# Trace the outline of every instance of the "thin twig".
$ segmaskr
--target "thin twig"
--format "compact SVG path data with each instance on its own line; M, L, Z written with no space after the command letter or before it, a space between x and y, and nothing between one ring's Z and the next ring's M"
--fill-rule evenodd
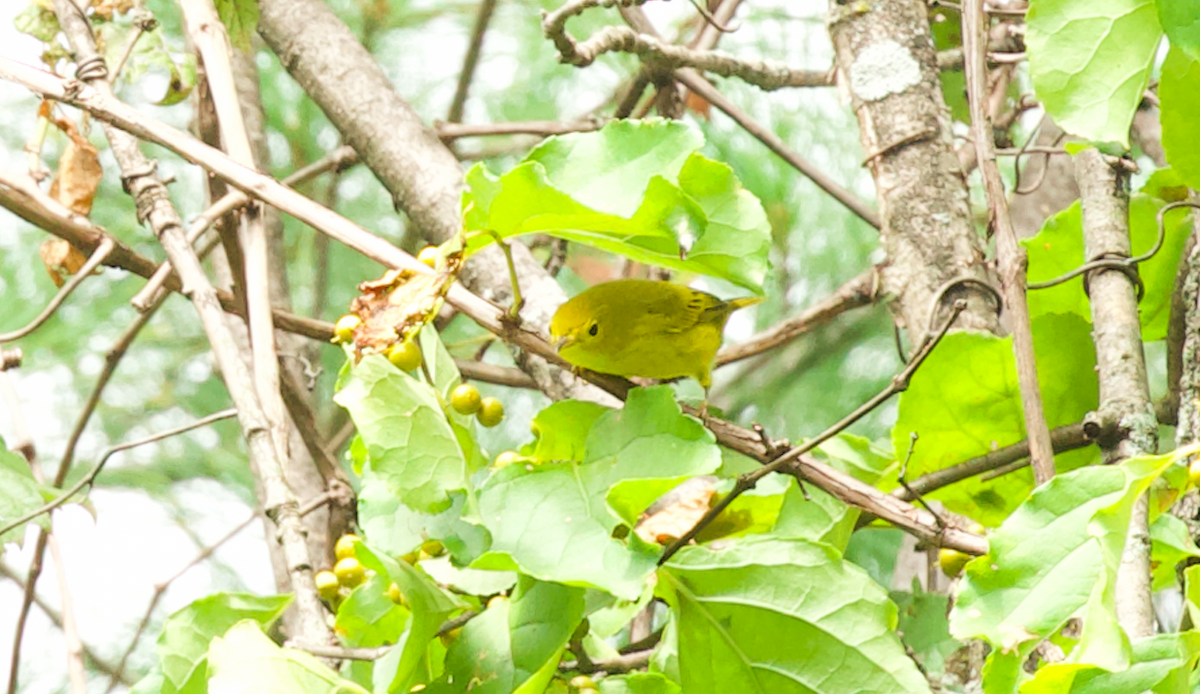
M483 137L527 134L531 135L546 136L580 132L591 132L603 126L604 121L599 118L573 122L541 121L507 122L483 124L436 123L435 129L439 137L445 140L451 140L472 137Z
M447 118L448 123L460 123L462 120L465 102L467 98L470 85L481 55L483 40L496 4L496 0L481 0L473 29L471 38Z
M86 218L75 214L47 195L26 175L0 171L0 205L34 225L70 242L74 246L85 252L93 252L105 238L113 239L115 248L104 262L106 266L122 269L147 279L152 278L159 265L143 256ZM274 318L279 329L319 340L328 341L330 324L303 317L281 310L274 310ZM230 292L216 290L216 298L223 311L244 316L244 311ZM177 278L171 277L165 286L173 292L182 292L182 287Z
M66 578L65 567L61 548L51 530L37 527L35 531L38 538L31 566L35 564L40 568L47 546L53 555L62 608L62 625L67 654L67 667L68 677L73 694L84 694L86 690L86 675L83 660L83 644L78 631L72 598ZM32 476L43 485L45 481L37 456L31 433L28 428L22 405L9 374L5 371L0 373L0 385L10 413L15 437L20 444L18 449L30 467ZM31 578L30 588L23 597L21 620L27 619L29 603L35 596L36 578ZM20 648L20 634L24 625L18 624L18 637L14 644L14 659ZM10 686L17 681L15 661Z
M38 316L25 326L9 333L0 333L0 344L17 340L33 332L52 316L59 307L74 291L77 287L95 271L98 266L106 260L115 247L113 240L106 237L89 257L82 267L57 293Z
M295 187L329 171L342 171L357 162L357 153L348 146L342 146L324 157L294 172L280 181L284 185ZM228 193L194 219L188 229L186 237L188 242L192 244L220 218L249 204L251 198L241 191L233 191ZM172 268L168 260L159 265L154 274L130 302L136 309L144 311L158 295L169 277L172 277ZM202 258L205 253L197 252Z
M185 425L166 430L143 438L109 447L103 453L94 468L65 492L40 508L36 509L5 525L0 527L0 536L66 503L83 488L92 484L111 456L119 452L143 445L155 442L225 419L236 417L238 413L235 408L223 410Z
M875 299L876 268L871 268L855 277L840 287L827 297L796 315L787 319L752 337L748 341L722 349L716 357L716 365L721 366L754 356L789 342L827 323L848 310L871 304Z
M1005 294L1005 307L1009 314L1026 430L1029 436L1032 465L1037 485L1043 484L1054 476L1054 460L1048 425L1045 418L1034 353L1030 317L1026 296L1026 251L1019 243L1010 217L1004 187L995 159L992 130L987 111L987 86L984 48L988 40L981 0L967 0L964 4L962 33L965 58L965 71L971 117L972 135L996 234L998 270Z
M83 653L93 669L110 676L117 671L115 667L92 650L87 644L83 644ZM54 624L62 630L63 624L62 615L52 606L47 603L41 596L35 593L33 597L33 602L46 616ZM26 588L26 580L0 562L0 576L8 579L14 582L23 593ZM121 675L119 683L128 687L133 685L134 681L126 675Z
M241 532L261 515L256 511L225 535L212 544L203 548L201 552L169 578L155 584L152 597L134 633L129 645L112 671L106 694L119 684L124 682L124 669L130 656L135 649L151 618L154 610L162 596L171 585L188 571L208 558L220 547Z
M878 213L856 196L787 146L781 138L769 129L764 127L726 97L695 70L690 68L683 68L673 71L672 76L689 89L715 106L762 143L852 212L878 230L882 225ZM641 9L636 7L621 15L633 23L632 28L640 33L657 37L657 33Z
M945 335L955 320L966 307L966 300L959 299L955 303L950 314L938 331L931 336L903 370L895 376L886 388L838 422L804 444L792 448L775 460L751 472L739 476L733 489L726 495L686 532L667 547L659 560L660 565L666 562L680 549L685 546L724 511L737 497L755 487L758 481L767 475L780 469L840 433L894 395L907 389L912 376Z

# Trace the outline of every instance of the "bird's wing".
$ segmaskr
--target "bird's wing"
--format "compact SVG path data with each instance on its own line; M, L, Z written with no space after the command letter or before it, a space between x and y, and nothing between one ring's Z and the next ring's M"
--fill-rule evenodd
M686 294L679 294L674 297L672 310L666 312L662 322L664 331L671 333L681 333L693 328L698 324L703 323L720 322L715 314L728 311L727 304L719 299L707 293L696 291L690 291Z

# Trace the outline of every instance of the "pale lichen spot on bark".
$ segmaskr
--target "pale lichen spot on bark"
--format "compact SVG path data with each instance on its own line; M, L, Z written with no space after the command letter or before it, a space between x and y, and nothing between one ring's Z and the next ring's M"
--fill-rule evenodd
M857 97L866 101L878 101L891 94L900 93L921 82L921 72L919 63L905 47L890 38L869 45L860 52L850 70L850 85L853 92Z

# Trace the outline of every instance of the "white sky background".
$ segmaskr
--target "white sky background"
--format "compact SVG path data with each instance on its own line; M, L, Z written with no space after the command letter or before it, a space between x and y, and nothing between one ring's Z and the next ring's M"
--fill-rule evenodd
M74 504L54 513L55 534L61 543L67 578L82 639L106 660L115 661L125 648L153 593L155 583L171 576L195 557L201 547L179 526L182 521L204 543L219 538L249 515L249 508L217 483L203 481L176 485L176 497L189 516L183 521L165 507L134 491L97 491L91 494L96 517ZM147 663L163 617L196 599L220 590L242 589L265 594L275 591L261 525L257 521L220 549L214 558L190 570L167 591L131 665L140 672ZM464 26L441 20L417 30L397 32L393 53L400 63L386 66L406 95L423 95L421 112L428 118L445 113L468 39ZM37 369L34 359L13 374L35 442L45 459L56 460L82 402L69 386L69 374ZM65 645L61 634L35 605L22 643L21 692L49 692L65 690ZM822 21L809 22L807 40L782 41L770 35L770 45L788 45L787 62L794 67L822 68L830 64L831 51ZM12 19L25 7L25 0L0 1L0 53L34 65L42 50L38 41L15 32ZM601 62L580 72L576 103L563 105L564 118L588 111L617 83L618 76ZM498 31L488 35L477 81L502 90L516 67L504 47L516 40ZM7 682L14 627L21 596L15 583L0 578L0 682ZM7 116L26 114L28 123L12 126L32 130L37 100L24 89L0 81L0 101ZM722 39L722 48L747 57L761 57L753 46L775 28L752 25ZM829 112L844 111L834 90L773 92L771 102L784 105L817 98ZM18 234L30 233L29 226L0 210L0 252L13 249ZM0 561L22 575L29 562L33 542L6 546ZM48 553L38 593L55 608L61 603L55 569ZM644 7L662 28L669 18L693 11L685 1L648 4ZM824 2L793 3L777 0L753 3L756 10L785 7L792 15L824 13ZM75 466L91 466L106 441L99 435L84 435ZM199 174L182 170L174 190L186 217L199 211L197 198L179 195ZM145 434L189 421L181 413L167 413L147 421ZM25 153L0 149L0 166L13 170L25 169ZM186 103L169 114L156 107L151 112L181 128L191 109ZM829 152L807 152L818 166L833 171L844 168ZM0 401L0 436L12 442L11 414ZM731 320L731 331L746 335L753 328L746 311ZM864 171L845 183L870 197L870 180ZM466 122L487 120L480 103L467 101ZM530 10L529 4L502 1L499 12L514 13ZM143 462L153 461L154 447L128 454ZM80 363L81 373L94 375L99 365L95 360ZM89 682L89 692L104 692L106 677ZM0 286L0 297L12 301L17 288ZM161 84L143 85L148 94L161 94ZM99 356L108 345L88 345L88 350ZM14 328L0 314L0 329ZM216 439L198 432L198 441Z

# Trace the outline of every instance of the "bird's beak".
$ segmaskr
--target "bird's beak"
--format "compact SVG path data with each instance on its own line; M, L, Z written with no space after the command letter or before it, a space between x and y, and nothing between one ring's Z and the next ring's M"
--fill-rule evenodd
M569 346L575 342L574 338L570 335L565 335L554 341L554 345L557 351L561 352L564 348Z

